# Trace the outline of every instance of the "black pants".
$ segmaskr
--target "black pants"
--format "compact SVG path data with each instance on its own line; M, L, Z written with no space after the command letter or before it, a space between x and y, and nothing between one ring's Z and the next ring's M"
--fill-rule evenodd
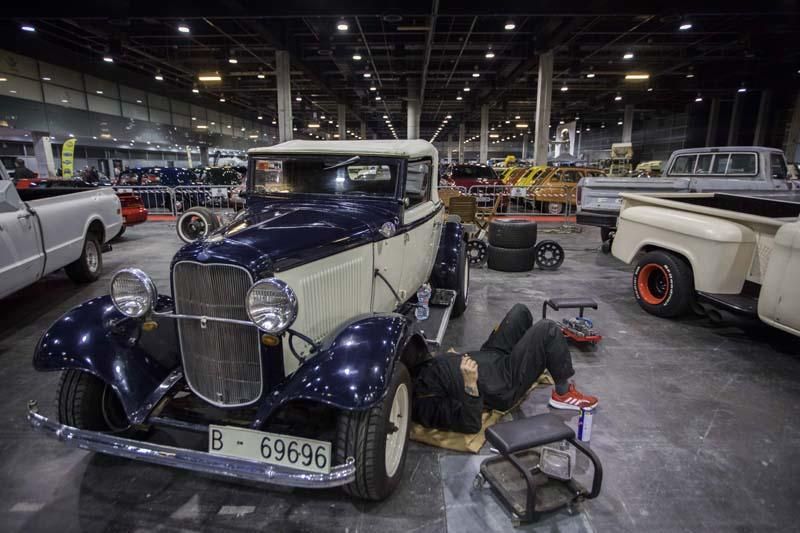
M575 373L566 341L558 325L550 320L540 320L535 325L530 311L525 305L516 304L507 314L499 326L478 351L468 353L478 364L478 387L487 407L500 410L507 410L520 400L546 368L556 382L564 382Z

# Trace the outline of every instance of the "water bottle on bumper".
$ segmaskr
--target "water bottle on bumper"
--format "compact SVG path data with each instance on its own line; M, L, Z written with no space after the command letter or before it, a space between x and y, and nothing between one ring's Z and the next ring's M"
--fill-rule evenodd
M426 283L419 288L417 292L417 306L415 312L416 320L426 320L429 316L429 302L432 291L430 285Z

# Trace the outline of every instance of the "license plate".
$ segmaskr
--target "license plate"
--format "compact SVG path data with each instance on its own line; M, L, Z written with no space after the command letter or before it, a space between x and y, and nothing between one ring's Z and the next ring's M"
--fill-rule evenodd
M228 196L228 192L227 188L222 187L224 188L211 188L211 196L214 197L226 197Z
M486 196L480 195L481 196L477 196L476 201L479 202L488 202L492 201L492 198L490 196Z
M329 473L331 466L331 442L321 441L234 427L209 425L209 454L218 455L245 459L317 473Z

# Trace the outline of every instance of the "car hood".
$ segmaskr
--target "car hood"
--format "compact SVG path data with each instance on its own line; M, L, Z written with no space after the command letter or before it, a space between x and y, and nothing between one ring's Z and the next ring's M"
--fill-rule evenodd
M384 223L389 222L399 225L399 204L393 200L380 201L366 200L362 202L305 200L295 200L250 198L246 209L238 214L229 224L200 241L187 245L178 252L173 261L189 260L204 263L222 263L243 266L258 278L289 269L384 237L378 231Z

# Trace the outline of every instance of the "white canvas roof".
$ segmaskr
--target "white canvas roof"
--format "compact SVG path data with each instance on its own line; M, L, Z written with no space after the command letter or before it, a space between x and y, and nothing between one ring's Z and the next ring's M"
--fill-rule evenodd
M248 151L248 155L293 154L326 154L349 155L365 155L414 158L431 157L434 163L438 163L438 152L431 143L419 139L414 140L365 140L323 141L293 140L269 147L253 148Z

